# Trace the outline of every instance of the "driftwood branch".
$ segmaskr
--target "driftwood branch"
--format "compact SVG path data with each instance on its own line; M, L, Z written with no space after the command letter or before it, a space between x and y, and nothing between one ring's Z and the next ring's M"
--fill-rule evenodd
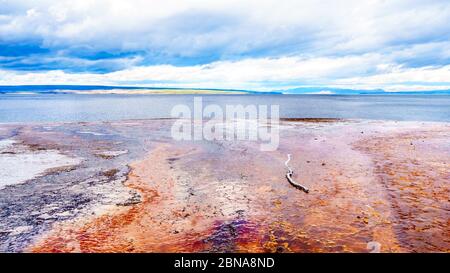
M288 162L289 162L291 158L291 154L287 154L288 158L286 162L285 163L286 168L287 166L288 171L286 175L286 177L290 184L298 189L299 189L305 192L305 193L309 193L309 189L306 187L294 181L292 177L293 173L294 173L292 169L289 167Z

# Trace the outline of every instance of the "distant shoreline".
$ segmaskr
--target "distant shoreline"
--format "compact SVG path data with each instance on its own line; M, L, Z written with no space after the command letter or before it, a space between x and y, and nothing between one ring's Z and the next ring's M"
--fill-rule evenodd
M400 91L394 92L381 89L368 90L348 89L325 87L303 87L288 89L268 91L261 91L238 89L199 88L158 87L126 86L78 85L0 85L0 94L13 94L22 95L45 94L71 94L94 95L106 95L110 94L125 95L176 95L180 94L216 95L323 95L328 96L351 95L386 95L390 96L397 95L450 95L450 90L407 91Z
M231 89L198 88L181 88L159 87L144 87L122 86L102 86L80 85L18 85L10 86L0 85L0 94L22 94L26 95L35 94L71 94L94 95L110 94L129 95L163 94L244 94L283 94L280 92L265 92L245 90Z
M189 94L197 94L201 95L214 94L222 94L226 95L241 94L249 94L251 93L240 91L211 90L184 89L137 89L133 90L125 89L113 89L109 90L63 90L55 92L61 94L69 94L92 95L106 95L110 94L123 95L150 95L157 94L166 95Z

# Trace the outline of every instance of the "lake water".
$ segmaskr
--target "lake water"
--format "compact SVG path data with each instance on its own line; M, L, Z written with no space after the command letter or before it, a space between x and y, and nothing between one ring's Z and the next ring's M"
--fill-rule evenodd
M303 118L340 118L363 119L420 121L450 121L450 95L445 95L202 95L204 106L208 104L217 104L221 106L241 104L271 105L276 104L280 106L280 117ZM61 94L46 94L30 95L0 94L0 122L35 122L104 121L130 119L163 118L170 117L171 108L178 104L184 104L192 107L194 98L200 95L83 95Z

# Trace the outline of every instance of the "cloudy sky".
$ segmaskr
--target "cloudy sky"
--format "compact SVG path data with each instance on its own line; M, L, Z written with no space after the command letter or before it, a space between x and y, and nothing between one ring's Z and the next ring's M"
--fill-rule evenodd
M172 0L74 0L45 1L0 0L0 85L33 84L81 84L157 86L275 90L307 86L365 89L384 89L388 91L406 91L450 89L450 0L331 1L309 0L216 0L212 1Z

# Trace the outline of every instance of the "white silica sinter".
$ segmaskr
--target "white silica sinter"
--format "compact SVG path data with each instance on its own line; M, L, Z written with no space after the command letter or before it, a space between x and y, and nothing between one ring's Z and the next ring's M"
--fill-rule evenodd
M23 183L38 176L43 174L46 171L53 168L77 165L81 162L81 159L67 156L55 150L39 151L32 151L21 145L20 149L13 147L15 140L6 139L0 141L0 189L2 189L9 185L18 184Z

